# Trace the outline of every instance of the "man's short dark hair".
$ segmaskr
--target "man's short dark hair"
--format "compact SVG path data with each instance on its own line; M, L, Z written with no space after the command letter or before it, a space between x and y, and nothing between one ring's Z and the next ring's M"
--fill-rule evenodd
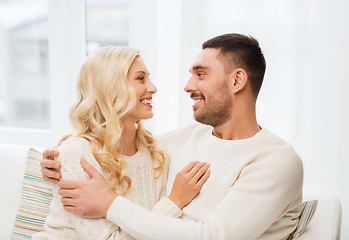
M242 68L247 72L248 78L253 94L257 97L262 84L266 67L266 64L264 56L257 40L253 37L240 34L233 33L231 34L226 34L218 36L208 40L202 44L202 49L209 48L215 48L220 50L220 53L218 57L224 65L225 70L228 74L237 68Z

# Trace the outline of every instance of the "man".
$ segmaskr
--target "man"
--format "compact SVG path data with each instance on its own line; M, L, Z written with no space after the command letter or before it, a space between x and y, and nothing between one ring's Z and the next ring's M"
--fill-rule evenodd
M171 190L176 174L190 161L197 160L211 163L211 174L198 195L188 205L184 207L180 218L161 216L145 209L112 192L101 176L89 166L84 163L84 168L92 177L82 185L80 181L60 183L62 200L66 210L87 217L105 217L119 226L130 235L138 239L288 239L297 226L302 196L303 173L302 162L291 146L265 129L259 126L256 119L255 104L265 74L265 60L258 43L254 38L238 34L225 34L206 41L201 52L190 69L192 75L185 88L193 100L194 119L203 124L191 126L168 134L162 137L160 145L167 153L170 160L167 193ZM47 160L43 163L43 172L46 178L50 175L45 168L52 167Z

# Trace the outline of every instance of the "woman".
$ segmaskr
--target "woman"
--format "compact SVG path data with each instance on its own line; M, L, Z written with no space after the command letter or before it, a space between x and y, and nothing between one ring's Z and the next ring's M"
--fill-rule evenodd
M140 56L139 51L128 47L114 47L110 46L101 48L89 56L81 68L78 83L78 90L79 98L76 104L71 108L70 117L75 132L73 136L61 144L57 159L62 165L61 171L62 179L68 180L81 179L88 179L88 175L82 168L80 164L80 158L84 158L98 170L106 179L114 191L147 208L161 213L164 209L163 202L161 207L156 206L157 201L164 195L168 165L165 153L157 147L157 144L151 133L143 128L141 120L152 118L152 96L157 90L149 78L149 73ZM64 210L62 205L57 186L54 186L50 212L46 219L44 232L35 234L32 239L133 239L117 226L105 219L88 219L80 217ZM178 204L176 200L182 198L174 189L168 198L173 201L167 201L167 209L163 214L178 214ZM191 163L186 168L199 174L198 169L205 170L202 178L207 178L209 174L208 165L200 163L194 168L195 163ZM175 211L168 211L172 207ZM184 207L181 202L180 208Z

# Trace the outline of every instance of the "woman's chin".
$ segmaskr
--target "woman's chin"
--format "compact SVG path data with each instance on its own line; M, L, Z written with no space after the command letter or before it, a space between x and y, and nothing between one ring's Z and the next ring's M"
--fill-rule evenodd
M153 118L153 113L151 112L152 113L143 114L141 117L140 115L138 119L141 120L145 120Z
M153 113L152 112L148 114L146 114L148 115L143 118L144 120L153 118Z

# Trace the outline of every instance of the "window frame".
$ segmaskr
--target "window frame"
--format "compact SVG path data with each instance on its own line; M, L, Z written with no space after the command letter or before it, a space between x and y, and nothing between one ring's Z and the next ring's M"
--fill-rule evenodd
M182 11L188 3L184 1L158 0L131 0L130 5L130 29L129 46L140 49L142 55L151 73L152 78L159 91L155 96L154 118L145 122L156 136L177 128L192 119L190 108L184 113L180 107L183 103L189 105L190 100L183 90L188 70L181 63L191 61L193 56L188 57L187 50L192 47L192 43L186 45L188 38L182 37L191 27L183 24L187 18L193 16L186 13L183 16ZM86 0L49 0L49 37L49 80L50 102L50 129L42 129L6 127L0 125L0 143L46 147L55 145L62 136L71 133L68 111L76 98L76 81L80 67L86 56ZM172 12L172 16L168 17L165 12Z
M76 95L76 80L80 66L85 58L86 54L86 41L85 0L79 0L71 1L69 0L49 0L48 21L49 77L50 107L50 129L22 128L0 126L0 143L9 144L37 146L42 146L55 145L62 136L71 132L68 116L68 110L73 103Z

